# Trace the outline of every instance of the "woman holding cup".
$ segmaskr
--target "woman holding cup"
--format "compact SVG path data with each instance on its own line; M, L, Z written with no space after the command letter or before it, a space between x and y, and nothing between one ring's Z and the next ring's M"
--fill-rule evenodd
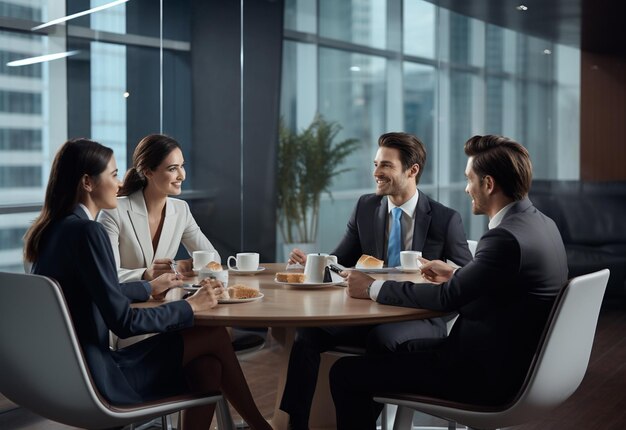
M186 202L169 196L181 194L182 183L185 179L184 159L181 147L177 141L170 137L158 134L153 134L143 138L136 147L133 156L133 165L126 174L120 191L117 208L102 211L98 219L105 227L112 244L120 281L140 280L151 280L163 273L174 273L172 265L180 244L184 246L190 254L196 251L205 251L202 255L202 261L207 260L221 262L219 254L200 229L192 215ZM175 268L183 277L192 277L198 269L192 259L177 261Z

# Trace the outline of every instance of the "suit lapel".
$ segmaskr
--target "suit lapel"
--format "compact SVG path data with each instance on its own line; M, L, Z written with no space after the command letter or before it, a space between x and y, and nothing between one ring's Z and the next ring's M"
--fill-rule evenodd
M151 237L148 220L147 210L142 192L141 190L134 193L129 196L130 206L128 213L136 239L140 246L145 262L144 260L145 267L149 267L151 265L154 258L154 252L152 248Z
M169 200L166 204L165 212L165 216L161 233L155 255L160 258L163 258L168 255L168 248L173 240L178 217L173 204Z
M415 219L412 248L413 250L422 251L424 247L428 232L431 220L431 207L427 197L418 190L419 196L415 214Z
M385 196L380 199L379 205L376 207L374 217L375 217L374 222L375 223L374 228L375 237L376 257L380 259L385 259L386 253L384 246L385 240L388 209L387 197Z

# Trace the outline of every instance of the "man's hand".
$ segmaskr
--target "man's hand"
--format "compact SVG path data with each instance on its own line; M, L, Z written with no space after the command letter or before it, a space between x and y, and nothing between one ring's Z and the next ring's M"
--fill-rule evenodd
M422 275L427 281L435 283L440 283L447 282L452 276L454 272L455 267L448 264L440 260L432 260L432 261L419 257L418 257L422 265L420 269Z
M221 282L214 279L206 278L200 281L201 288L190 297L186 299L192 308L194 314L198 312L208 310L214 308L218 303L218 296L223 293L223 286Z
M345 278L348 285L346 292L350 297L364 299L368 299L370 298L368 290L369 287L375 279L366 274L355 270L345 271L339 274Z
M289 255L288 264L298 264L305 265L307 258L306 254L301 250L297 248L294 248Z
M151 296L155 299L160 300L164 299L166 294L169 289L177 287L181 287L183 284L182 280L177 279L173 273L165 273L149 282L151 287Z
M151 267L150 267L144 272L143 277L144 280L152 281L154 279L165 273L173 273L172 268L171 270L171 265L174 261L168 258L161 259L155 259Z

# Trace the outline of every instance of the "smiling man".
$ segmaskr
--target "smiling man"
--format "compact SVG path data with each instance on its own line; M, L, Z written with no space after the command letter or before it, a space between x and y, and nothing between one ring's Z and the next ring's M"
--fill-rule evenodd
M467 243L460 215L455 211L433 200L416 188L426 162L426 153L423 143L416 137L406 133L393 132L384 134L378 140L379 147L374 160L375 193L361 196L348 223L345 235L333 253L344 266L353 266L362 254L368 254L385 261L387 266L394 267L399 265L399 252L403 250L421 251L426 259L449 259L462 267L472 259ZM364 346L368 352L375 353L396 351L399 346L408 341L416 340L425 342L446 337L446 321L440 318L371 326L308 328L298 329L290 357L286 386L280 408L290 415L291 429L306 429L320 363L320 353L339 345ZM290 256L290 262L306 263L306 256L301 250L294 249Z
M471 137L464 145L468 160L465 172L467 179L466 191L471 199L473 214L485 214L489 219L489 229L479 240L474 260L458 270L440 260L424 262L421 271L431 283L376 281L366 274L356 271L347 272L348 292L351 297L374 300L382 304L420 308L446 312L458 312L459 316L448 337L424 348L423 344L412 341L403 345L404 353L341 358L332 368L330 377L332 393L336 408L338 429L375 429L376 418L382 406L372 401L376 393L409 393L490 406L504 405L511 401L523 383L555 298L568 276L566 255L560 234L554 222L536 209L528 198L532 177L532 167L528 151L520 144L506 137L487 135Z

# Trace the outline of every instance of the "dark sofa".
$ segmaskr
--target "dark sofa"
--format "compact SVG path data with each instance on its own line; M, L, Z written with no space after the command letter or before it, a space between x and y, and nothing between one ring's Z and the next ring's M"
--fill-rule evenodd
M607 267L611 272L604 300L624 300L626 296L626 182L595 182L534 180L529 197L536 207L555 221L561 233L566 248L570 278L602 269Z

